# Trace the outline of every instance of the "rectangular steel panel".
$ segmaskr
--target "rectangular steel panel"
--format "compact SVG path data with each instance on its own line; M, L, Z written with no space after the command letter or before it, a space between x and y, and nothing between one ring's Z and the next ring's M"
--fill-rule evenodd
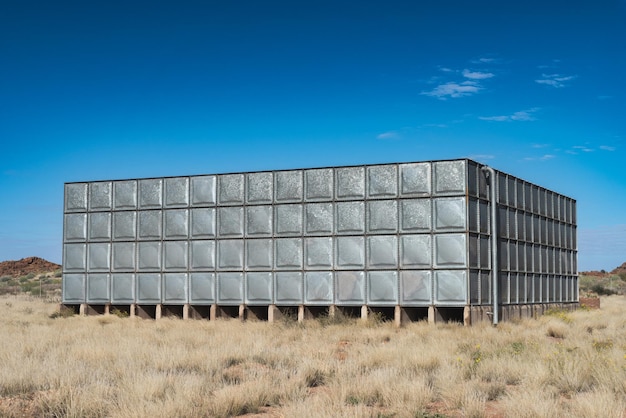
M95 182L89 184L89 209L93 211L104 211L112 209L112 182Z
M509 238L509 231L508 220L509 222L508 210L506 207L498 207L498 234L500 238Z
M243 270L244 254L244 246L243 240L219 240L217 250L218 260L218 269L223 270Z
M470 232L476 232L476 233L480 232L480 224L479 205L479 201L474 199L469 199L468 204L468 227Z
M246 304L251 305L268 305L273 304L273 273L269 272L251 272L246 274Z
M163 183L162 179L143 179L139 181L139 209L159 209L162 207L163 195Z
M88 245L88 271L93 272L105 272L110 271L110 243L92 243Z
M458 194L465 195L467 186L466 171L467 173L466 160L458 160L456 161L439 161L434 163L434 193L437 195L443 195Z
M188 302L188 273L178 272L180 273L165 273L163 276L163 303L168 304L184 304Z
M275 268L278 269L292 269L290 270L302 269L303 261L303 246L301 238L280 238L275 240Z
M329 201L333 199L334 182L333 179L333 169L326 169L304 170L305 192L305 201L314 201L327 200Z
M398 304L398 275L397 271L371 271L367 273L368 282L366 287L368 295L367 303L371 305L386 306L394 306Z
M470 270L469 281L469 303L472 305L480 305L480 278L479 271L475 270Z
M367 167L367 198L395 198L398 194L398 176L397 165L393 165L372 166Z
M524 212L520 211L517 211L516 215L517 235L518 239L522 241L526 241L527 240L525 222L526 220Z
M491 244L489 236L483 236L481 235L479 239L480 249L479 251L480 255L480 263L479 267L483 269L491 269Z
M215 267L215 241L211 240L195 240L190 242L190 252L191 250L190 259L190 270L213 270Z
M238 305L244 303L244 286L243 273L238 273L230 272L228 273L218 273L217 277L218 281L217 285L218 293L217 303L225 305Z
M364 237L351 237L339 237L335 238L335 249L336 253L335 260L335 267L338 269L363 269L365 266L365 258Z
M244 202L244 174L229 174L227 175L222 175L218 176L218 203L222 205L242 205Z
M505 272L501 272L498 276L498 280L499 302L501 304L508 304L510 300L509 273Z
M86 299L87 303L108 303L110 300L110 275L106 273L92 273L87 276L87 295Z
M137 245L138 260L137 261L137 270L142 271L156 271L161 270L161 242L139 242Z
M138 240L160 240L162 237L162 211L158 210L150 210L146 211L138 211Z
M397 238L394 234L393 236L371 236L367 237L368 251L367 264L367 268L372 269L394 269L398 267L398 243Z
M507 240L500 240L498 243L498 258L499 266L498 266L500 270L509 270L510 265L509 260L509 255L508 251L509 249Z
M251 206L246 208L246 237L268 236L268 237L272 235L273 216L272 218L273 209L272 206Z
M255 239L251 240L246 240L246 268L249 270L271 270L273 266L273 243L271 239Z
M162 278L160 273L140 273L136 275L136 302L139 304L161 304L161 294Z
M284 205L279 205L275 206L275 234L282 236L287 236L302 235L302 204L286 204Z
M213 208L196 208L191 210L191 225L190 232L191 238L196 239L215 237L216 232L215 209Z
M304 251L305 269L332 269L333 265L333 240L329 237L320 237L318 238L306 238L304 241Z
M65 212L82 212L87 211L87 195L88 185L85 183L76 183L72 184L65 184L65 197L64 204Z
M432 241L430 235L404 235L400 237L400 249L401 255L400 264L402 268L431 268L432 264Z
M216 176L210 175L212 176L196 176L191 178L191 206L208 206L215 205L216 201Z
M528 213L524 213L524 218L523 222L525 231L525 237L526 241L531 242L533 241L533 219L532 215Z
M177 209L173 210L164 210L164 239L187 239L189 234L189 215L187 209Z
M220 207L218 210L218 237L243 237L244 231L244 207Z
M481 304L490 304L492 300L492 289L491 291L492 283L491 275L489 272L481 271L480 274L481 296Z
M336 198L340 200L365 199L365 171L364 167L344 167L335 169L336 189Z
M135 303L135 274L129 273L113 273L111 276L111 303Z
M206 272L195 272L190 274L189 285L189 300L190 304L201 305L206 305L215 303L216 299L215 294L215 274Z
M334 212L332 203L310 203L305 205L305 235L328 235L333 233L333 226L334 222L333 213Z
M512 176L507 176L507 204L513 208L516 206L516 187L515 178Z
M400 195L404 197L413 196L429 196L431 193L431 163L426 162L420 163L400 164L400 185L399 189Z
M181 271L188 270L188 245L187 241L169 241L163 243L163 269L166 271Z
M135 270L135 259L136 243L132 242L116 242L112 244L112 271L118 272L123 271L127 271L131 272Z
M516 239L518 238L517 233L517 220L516 211L512 209L508 211L508 237L512 239Z
M479 242L480 240L478 235L474 234L470 234L468 240L468 250L469 254L468 261L468 267L472 269L476 269L480 268L480 247Z
M519 303L518 302L518 287L517 274L515 273L509 273L509 277L510 297L510 303L515 304Z
M179 177L177 178L169 178L165 179L165 192L164 207L168 208L183 207L187 207L189 204L189 177Z
M365 284L365 273L362 271L340 271L335 273L335 278L336 298L335 303L338 305L363 305L366 303Z
M468 161L467 170L467 188L469 196L478 197L479 195L479 177L484 177L483 173L481 173L480 169L477 164L471 161Z
M409 200L402 200L400 208L400 232L430 232L432 228L432 216L431 199L411 199Z
M367 225L369 233L380 233L384 234L397 232L398 228L398 214L397 201L393 200L383 200L379 201L367 201Z
M105 212L99 212L95 213L89 213L89 241L107 241L111 240L111 213Z
M403 306L426 306L432 304L432 272L429 270L402 270L400 273L400 304Z
M137 181L133 180L127 181L118 181L113 183L113 210L131 210L137 208Z
M452 268L467 267L467 259L466 234L443 234L434 236L434 252L435 268Z
M122 212L113 212L113 240L135 240L137 236L137 230L136 223L137 213L134 211L126 211Z
M85 301L85 274L63 274L62 282L63 288L63 302L81 303Z
M305 272L304 279L304 303L311 305L329 305L333 303L333 273L329 271L324 272Z
M466 229L466 203L465 198L459 197L454 197L450 198L440 198L434 199L433 215L434 221L434 227L435 231L462 231Z
M301 272L293 272L279 272L275 273L275 279L274 300L276 305L298 305L303 303L303 280Z
M86 244L64 244L63 267L63 272L85 272L87 267L86 260L87 251L86 250Z
M302 201L303 195L303 174L301 170L295 170L291 171L281 171L275 173L275 200L277 203L296 202Z
M435 304L463 304L467 303L467 272L464 270L441 270L433 272L435 276L434 280L435 296L434 300Z
M516 271L518 266L517 261L517 255L518 257L517 249L517 245L515 241L510 241L506 244L508 245L508 249L507 251L509 255L509 269L512 271Z
M73 213L71 214L64 214L64 242L85 242L87 239L87 213Z
M479 203L479 232L486 234L490 234L491 222L491 217L490 210L489 206L487 202L481 200Z
M273 202L274 180L272 172L262 172L260 173L251 173L247 174L247 186L246 201L250 204L269 204Z
M362 202L338 202L335 206L336 213L335 217L336 221L336 229L338 234L361 234L365 232L365 203L361 201Z

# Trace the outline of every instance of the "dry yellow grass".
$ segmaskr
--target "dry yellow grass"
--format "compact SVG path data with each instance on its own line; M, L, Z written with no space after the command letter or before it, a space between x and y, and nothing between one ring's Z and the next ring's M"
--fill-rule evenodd
M626 298L613 296L602 299L602 310L555 314L534 320L468 327L414 323L396 330L392 325L345 321L340 324L240 322L236 320L188 321L166 318L156 321L109 316L49 318L57 307L31 298L0 297L0 416L91 417L224 417L241 415L275 417L553 417L626 417Z

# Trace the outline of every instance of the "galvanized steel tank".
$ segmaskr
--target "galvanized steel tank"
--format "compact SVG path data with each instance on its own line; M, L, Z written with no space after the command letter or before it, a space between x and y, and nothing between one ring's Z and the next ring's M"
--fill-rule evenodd
M460 308L465 321L487 319L492 303L492 267L489 187L497 187L498 301L503 317L536 313L536 306L578 303L575 200L499 171L489 186L479 164L467 159L455 160L142 179L65 183L63 258L63 305L72 306L110 307L115 306L253 307L258 306L399 308L406 313L412 308L429 308L428 319L446 318L446 309Z

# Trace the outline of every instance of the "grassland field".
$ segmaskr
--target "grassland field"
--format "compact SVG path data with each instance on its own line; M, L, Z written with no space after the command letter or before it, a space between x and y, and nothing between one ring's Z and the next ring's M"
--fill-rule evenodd
M556 311L539 318L498 324L497 328L485 323L470 327L449 324L410 323L400 328L375 319L364 322L351 319L267 322L228 320L187 320L164 318L156 321L114 316L59 316L57 303L22 295L0 295L0 416L5 417L390 417L626 417L626 297L617 295L603 297L601 310Z

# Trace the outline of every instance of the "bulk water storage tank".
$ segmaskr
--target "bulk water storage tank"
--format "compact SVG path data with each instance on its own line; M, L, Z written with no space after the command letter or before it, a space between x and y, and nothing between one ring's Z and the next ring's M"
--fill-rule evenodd
M65 183L64 207L63 274L63 305L88 313L103 313L115 308L151 318L171 313L182 317L252 316L271 319L281 312L294 312L299 316L337 310L365 315L369 311L379 311L399 321L413 319L477 321L536 315L551 306L575 308L578 301L575 200L467 159L454 160L141 179Z

